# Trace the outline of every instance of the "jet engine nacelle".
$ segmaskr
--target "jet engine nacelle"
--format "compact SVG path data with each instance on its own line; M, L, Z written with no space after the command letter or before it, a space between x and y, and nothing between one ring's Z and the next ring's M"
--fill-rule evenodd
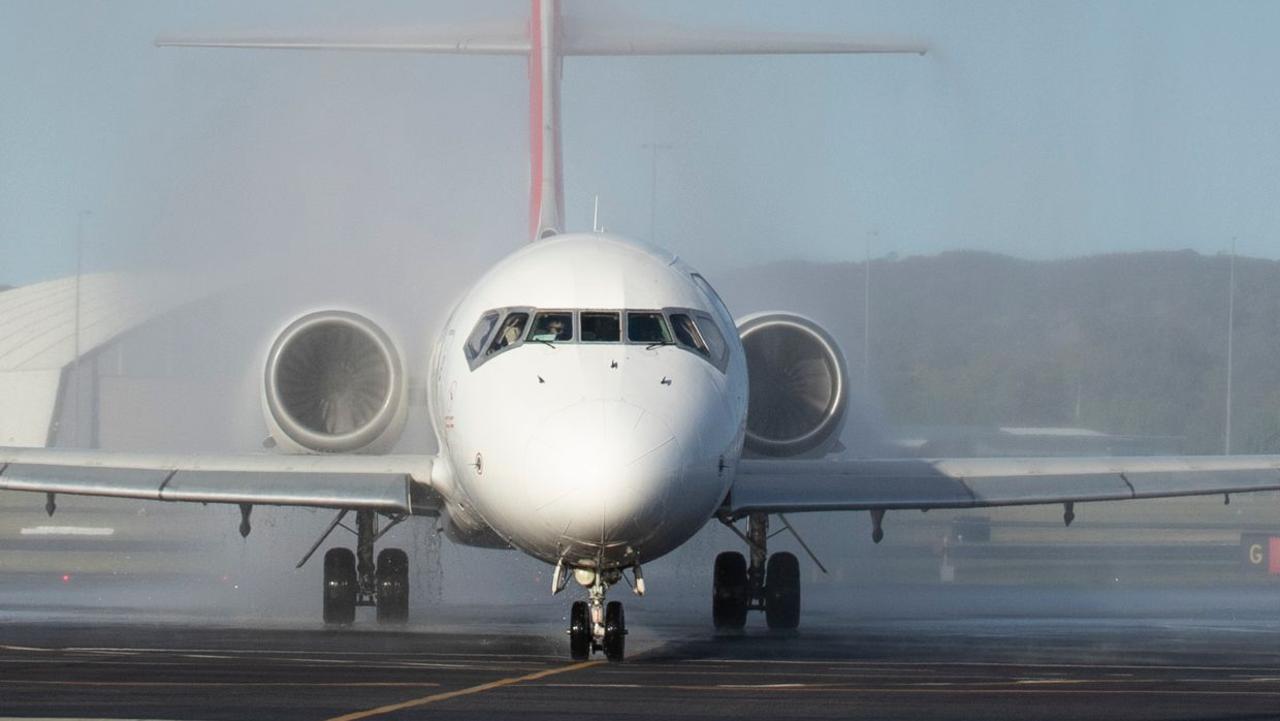
M278 446L292 452L330 453L351 452L379 453L389 451L399 438L407 418L407 384L399 353L389 336L375 323L360 315L346 311L328 310L307 314L293 321L277 336L266 358L263 386L263 408L271 436Z
M746 450L753 455L774 457L819 456L837 447L847 411L848 375L844 355L832 336L813 320L794 314L782 312L765 312L744 317L736 323L746 355L749 379L749 401L745 439Z

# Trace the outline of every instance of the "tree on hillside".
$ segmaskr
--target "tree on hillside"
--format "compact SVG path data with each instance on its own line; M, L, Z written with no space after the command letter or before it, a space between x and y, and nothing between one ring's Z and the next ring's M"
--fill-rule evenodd
M1228 258L1181 251L1119 254L1050 261L1027 261L988 253L952 252L934 256L871 260L870 392L862 393L865 269L862 263L785 262L741 270L715 281L736 313L781 309L804 313L823 323L844 347L857 394L876 399L883 422L905 425L971 425L1082 426L1120 434L1182 437L1185 452L1221 453L1225 418ZM1233 395L1233 450L1237 452L1280 452L1280 288L1280 262L1238 257L1236 275Z

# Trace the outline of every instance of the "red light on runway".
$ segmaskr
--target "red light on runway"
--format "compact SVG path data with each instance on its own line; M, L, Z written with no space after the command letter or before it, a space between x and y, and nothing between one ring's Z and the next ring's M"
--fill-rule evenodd
M65 583L69 583L71 576L68 574L63 574L61 577L62 582Z

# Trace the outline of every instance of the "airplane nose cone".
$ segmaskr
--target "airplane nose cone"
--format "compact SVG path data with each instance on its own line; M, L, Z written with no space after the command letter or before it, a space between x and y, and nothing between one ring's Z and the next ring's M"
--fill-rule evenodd
M585 401L557 412L544 419L532 433L526 456L530 480L526 488L532 509L545 528L572 543L589 544L594 547L638 544L661 529L671 492L680 481L682 466L680 443L666 421L634 404L613 400Z

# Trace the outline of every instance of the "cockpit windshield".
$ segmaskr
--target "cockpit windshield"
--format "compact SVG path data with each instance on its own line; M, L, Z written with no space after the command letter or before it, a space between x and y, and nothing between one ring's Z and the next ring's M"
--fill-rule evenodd
M602 342L617 343L621 340L620 317L619 312L582 311L580 315L581 321L581 341L586 342Z
M672 322L676 339L680 346L690 348L709 358L709 352L705 343L702 339L693 320L687 313L672 313L670 317Z
M465 352L469 361L474 361L481 351L488 337L498 320L500 314L496 311L489 311L482 316L469 336L465 345Z
M719 327L709 314L699 312L695 314L697 325L706 344L708 356L712 363L723 371L727 366L729 355L729 345Z
M546 342L566 342L573 339L573 319L574 313L570 311L542 311L537 314L528 340Z
M464 350L472 370L492 357L526 344L533 343L554 347L562 343L642 345L653 351L660 346L671 346L698 355L723 372L727 366L729 344L710 314L695 309L669 308L658 310L539 310L526 307L508 307L485 312L465 343Z
M513 312L508 314L485 354L492 355L517 343L523 335L529 316L528 312Z
M627 314L627 332L628 340L633 343L660 344L672 344L673 342L665 317L661 312L640 312L632 311Z

